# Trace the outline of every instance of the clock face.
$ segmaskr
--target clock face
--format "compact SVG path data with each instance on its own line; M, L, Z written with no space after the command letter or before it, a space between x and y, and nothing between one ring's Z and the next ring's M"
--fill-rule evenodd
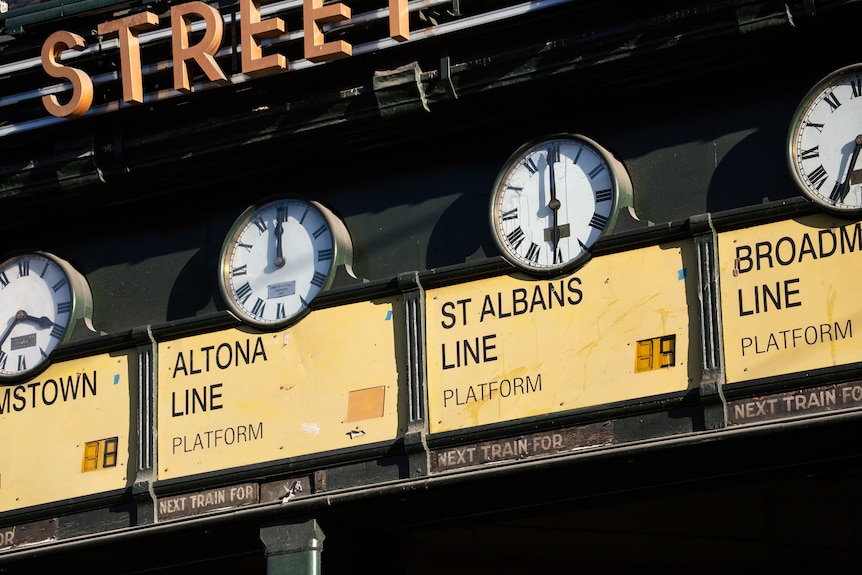
M64 262L46 254L32 253L11 257L0 264L0 364L0 377L9 378L27 375L44 366L58 344L68 339L75 303L75 278L70 277L71 271Z
M220 289L229 307L241 320L258 327L273 328L282 326L306 312L310 303L319 292L330 283L337 249L332 227L325 208L316 203L296 198L284 198L251 207L236 221L222 249Z
M495 240L505 258L525 271L541 274L559 273L571 269L588 257L590 248L609 226L614 217L621 179L628 179L621 165L596 143L580 136L567 135L550 138L524 146L511 157L498 178L493 194L491 212Z
M821 207L829 211L847 214L862 212L862 162L859 157L862 146L862 65L854 65L836 71L819 82L805 97L799 107L793 120L788 138L789 160L792 176L806 196Z

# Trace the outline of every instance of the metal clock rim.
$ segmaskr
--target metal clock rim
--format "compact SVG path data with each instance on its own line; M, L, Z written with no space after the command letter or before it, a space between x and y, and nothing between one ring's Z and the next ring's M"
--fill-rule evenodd
M327 269L326 279L318 292L324 291L332 284L337 266L349 255L343 253L350 248L349 244L345 247L341 234L346 233L346 226L331 210L320 202L303 195L294 193L290 194L272 194L261 199L246 207L236 218L229 229L222 243L219 258L219 291L229 313L241 323L263 331L278 331L296 323L307 315L311 310L311 304L314 298L301 310L283 320L275 321L261 321L249 316L234 300L228 288L230 273L228 257L232 242L237 239L239 233L249 222L248 218L256 212L270 205L288 201L297 201L308 205L317 210L327 224L331 235L333 256ZM343 227L344 233L339 229Z
M54 351L60 346L70 341L75 332L78 321L91 322L94 308L92 292L86 277L65 259L51 252L35 249L21 249L3 254L0 258L0 269L5 268L8 262L25 257L32 256L41 257L51 261L61 270L69 285L70 301L69 319L56 345L46 358L35 366L18 373L10 374L0 373L0 386L20 383L40 374L52 364Z
M494 244L503 258L520 271L532 276L545 278L567 275L586 264L592 256L590 248L570 261L555 266L537 267L529 266L511 255L509 249L503 242L497 229L498 209L497 202L501 184L519 158L523 157L526 152L544 143L556 140L569 140L587 146L600 157L607 166L611 174L612 187L611 210L605 229L612 230L622 206L631 204L632 188L628 174L623 164L604 147L592 138L578 132L555 132L534 138L521 145L505 160L495 179L491 192L489 216Z
M804 197L817 206L834 215L842 215L846 216L862 214L862 205L854 207L839 207L811 192L804 182L796 161L797 135L804 114L809 110L811 105L821 94L823 89L830 85L843 76L854 74L862 74L862 61L843 66L832 71L820 78L804 95L799 101L790 122L786 142L786 160L793 182L802 193Z

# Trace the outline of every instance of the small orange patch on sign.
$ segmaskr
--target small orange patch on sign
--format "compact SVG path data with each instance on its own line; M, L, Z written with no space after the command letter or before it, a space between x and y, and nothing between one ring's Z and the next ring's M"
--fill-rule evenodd
M384 413L384 404L385 388L382 386L377 387L351 391L348 398L348 406L347 421L350 422L383 417Z
M636 355L635 360L635 372L638 373L660 369L675 366L675 335L670 335L638 341L635 350Z

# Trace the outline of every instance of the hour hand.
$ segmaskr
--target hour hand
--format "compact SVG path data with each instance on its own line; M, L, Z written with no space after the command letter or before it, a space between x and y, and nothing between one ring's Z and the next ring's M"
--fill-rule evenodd
M862 145L862 134L856 136L854 143L854 148L848 166L846 175L843 181L837 185L829 198L837 203L843 203L846 197L849 192L850 186L854 181L855 170L854 170Z
M283 255L283 250L282 239L284 227L280 217L274 229L274 231L276 238L276 256L274 260L274 265L279 268L283 266L285 262Z
M40 327L45 328L52 327L56 324L52 320L45 316L39 317L31 316L25 313L24 318L23 316L22 321L26 320L35 323Z

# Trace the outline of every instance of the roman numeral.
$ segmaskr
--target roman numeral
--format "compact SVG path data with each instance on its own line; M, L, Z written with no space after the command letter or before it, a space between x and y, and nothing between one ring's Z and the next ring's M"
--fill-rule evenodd
M810 184L818 190L821 188L827 178L828 175L822 165L819 165L808 177Z
M57 314L65 314L71 312L71 301L66 302L59 302L57 305Z
M316 239L326 231L326 225L322 225L312 232L313 237Z
M66 327L55 323L49 336L59 340L62 336Z
M318 253L318 262L331 260L333 256L333 249L328 248L326 249L321 249Z
M819 157L819 146L814 146L814 147L806 150L802 150L800 154L801 159L805 160L806 159L810 159L814 158Z
M516 249L520 246L525 236L524 231L519 227L509 233L506 237L508 243Z
M605 189L603 190L599 190L595 192L595 199L597 203L607 201L611 201L613 196L611 195L613 194L612 189Z
M308 209L306 208L299 220L299 224L303 224L306 217L308 213Z
M242 247L246 249L247 251L251 252L251 251L253 247L251 244L248 244L240 242L236 245L238 245L238 247Z
M320 288L322 287L326 279L326 275L320 272L315 271L314 275L310 283Z
M600 230L604 229L604 228L608 221L608 218L597 213L594 213L589 223L590 226L596 229Z
M26 359L24 355L19 355L18 358L18 371L23 371L27 369L26 363Z
M599 164L590 171L588 173L590 179L593 179L606 169L606 166L603 164Z
M525 167L530 173L531 175L535 174L539 170L537 166L531 157L527 157L523 163Z
M5 271L1 272L0 273L0 284L4 287L8 286L9 282L9 280Z
M276 305L276 319L282 319L286 318L286 313L285 308L283 303L279 302Z
M824 95L824 99L830 107L833 113L841 104L840 102L831 90Z
M536 263L538 262L539 254L539 247L536 243L532 243L528 249L525 257L529 261Z
M268 227L266 223L261 216L256 216L252 221L261 233L265 233Z
M248 299L252 293L252 289L248 282L238 288L235 293L237 300L244 304Z
M61 289L66 286L68 282L66 278L62 278L52 286L53 292L57 292Z
M852 98L858 97L862 95L862 79L858 78L850 80L850 83L852 91Z
M247 271L247 265L243 265L232 269L231 272L231 276L233 277L241 275L246 275Z
M502 212L501 216L501 220L504 221L518 219L518 208L516 208Z
M252 314L258 317L262 317L264 312L265 306L265 302L261 298L257 298L255 303L252 309Z
M24 260L18 261L18 268L19 276L17 277L22 277L29 276L30 264L29 260Z
M6 368L7 354L1 350L0 351L0 369L4 369Z
M277 206L277 221L282 222L286 222L288 217L287 206Z
M806 127L811 127L816 128L821 133L824 126L824 124L815 123L811 122L806 122Z

